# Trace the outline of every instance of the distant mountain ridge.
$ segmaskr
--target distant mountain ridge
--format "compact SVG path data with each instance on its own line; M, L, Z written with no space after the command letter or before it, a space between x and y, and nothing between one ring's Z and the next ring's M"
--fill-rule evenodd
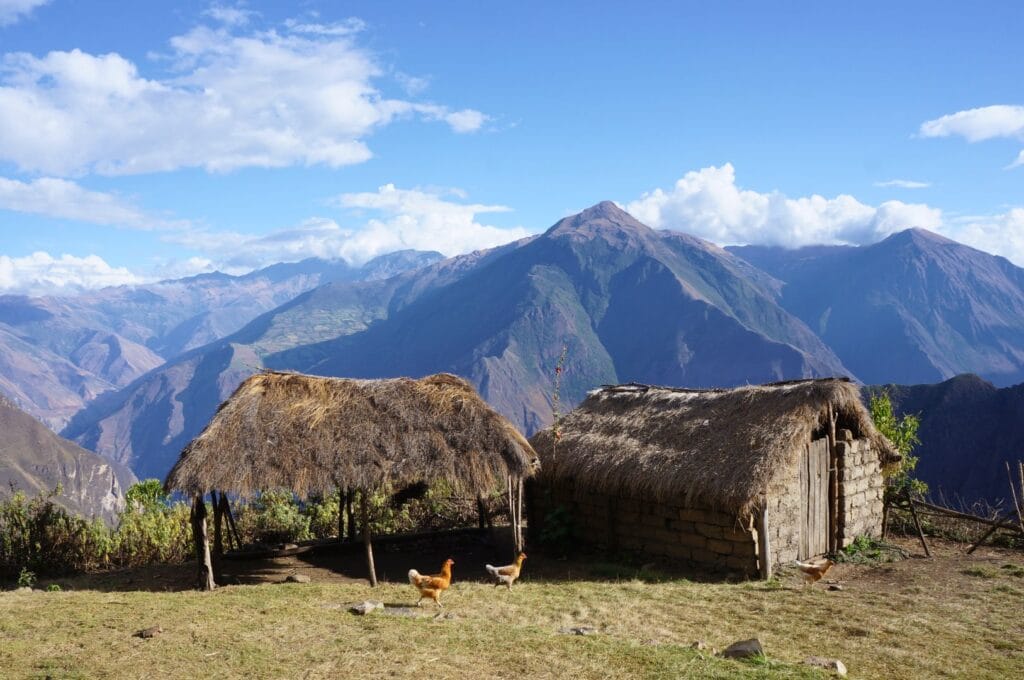
M975 375L965 374L937 384L904 386L888 385L884 387L891 395L896 412L900 414L914 414L920 417L919 435L922 443L915 453L920 459L915 474L929 484L932 495L942 495L950 502L985 499L994 505L1002 500L1004 509L1011 510L1009 484L1005 464L1024 460L1024 384L1000 389Z
M782 306L803 320L842 360L860 380L870 384L887 383L913 384L938 382L962 373L974 373L1003 386L1024 382L1024 271L1004 258L979 251L923 229L911 229L893 235L876 244L860 247L815 247L792 250L757 246L733 247L728 250L785 283L778 300Z
M341 260L307 259L299 262L278 264L240 276L215 273L139 286L107 288L68 298L0 295L0 391L55 429L61 429L73 415L102 394L123 387L172 358L234 332L260 314L288 302L301 293L333 281L377 280L442 259L440 252L397 251L374 259L357 268Z
M10 401L0 396L0 496L9 496L11 489L23 491L31 498L40 493L51 493L60 486L61 493L53 498L55 502L76 514L88 517L98 517L111 523L124 506L125 494L136 479L130 470L58 436L28 414L20 410Z

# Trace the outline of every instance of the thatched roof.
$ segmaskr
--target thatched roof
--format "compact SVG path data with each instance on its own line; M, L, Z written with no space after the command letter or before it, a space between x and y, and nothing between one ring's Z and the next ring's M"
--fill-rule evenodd
M854 384L842 379L822 379L720 390L686 390L632 384L595 390L578 408L563 418L556 450L551 427L536 434L531 441L541 458L541 479L575 478L577 484L607 492L650 497L663 501L701 502L726 511L746 512L766 492L774 475L785 467L795 465L801 448L817 433L824 432L828 424L829 404L838 416L838 427L853 430L855 438L869 438L885 464L899 458L888 441L876 430Z
M538 459L527 441L507 420L490 408L464 379L443 373L419 379L361 380L317 377L284 372L265 372L250 377L224 402L203 432L186 447L165 482L168 489L194 494L217 490L248 496L262 490L289 489L301 495L329 492L338 487L376 488L387 481L398 487L417 482L444 479L465 492L484 492L502 484L507 475L532 476Z

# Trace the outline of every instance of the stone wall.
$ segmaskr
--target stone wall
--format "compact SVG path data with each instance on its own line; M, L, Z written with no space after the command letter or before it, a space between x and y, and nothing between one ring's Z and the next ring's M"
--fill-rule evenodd
M563 506L572 518L575 539L590 546L613 552L620 551L703 568L725 574L756 577L758 573L756 532L749 516L741 521L733 515L704 507L686 507L682 504L664 504L633 497L616 497L583 489L577 490L571 482L564 481L555 486L547 486L537 483L531 485L529 508L530 542L534 542L543 528L546 515L559 506Z
M876 537L881 536L883 504L884 480L878 455L872 448L868 440L855 440L849 430L839 430L837 444L840 506L839 511L839 531L840 545L844 547L852 543L855 538L862 535Z

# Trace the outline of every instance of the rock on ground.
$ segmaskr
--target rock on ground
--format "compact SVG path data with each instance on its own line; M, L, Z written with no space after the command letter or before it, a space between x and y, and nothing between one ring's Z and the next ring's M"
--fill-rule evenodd
M764 653L761 642L755 638L735 642L727 647L721 654L724 658L740 659L763 655Z
M365 601L363 602L354 604L349 607L349 611L358 615L366 615L379 609L384 610L384 603L379 601Z
M847 676L847 670L844 663L840 660L814 656L806 658L804 663L808 665L826 669L834 672L841 677Z

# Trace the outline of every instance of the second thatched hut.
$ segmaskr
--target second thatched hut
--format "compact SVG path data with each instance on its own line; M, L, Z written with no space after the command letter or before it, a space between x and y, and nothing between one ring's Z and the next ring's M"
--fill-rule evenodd
M545 522L560 521L582 542L608 550L637 552L719 571L768 577L774 565L833 551L863 534L876 536L881 530L883 466L899 459L889 442L877 431L861 401L857 386L844 379L821 379L716 390L688 390L632 384L598 389L555 427L539 432L531 441L541 458L541 472L530 492L529 514L531 542L545 534Z
M415 380L407 378L368 380L320 377L282 372L262 372L244 381L221 407L205 429L183 451L164 484L168 490L184 492L195 499L197 542L205 588L214 586L205 534L205 494L221 493L214 503L215 512L226 504L224 493L245 498L266 490L287 490L304 497L348 488L361 490L363 522L371 582L376 582L366 518L366 493L386 485L395 488L442 479L466 494L481 495L509 485L510 490L535 473L538 458L526 439L504 418L487 405L468 382L450 374L438 374Z

